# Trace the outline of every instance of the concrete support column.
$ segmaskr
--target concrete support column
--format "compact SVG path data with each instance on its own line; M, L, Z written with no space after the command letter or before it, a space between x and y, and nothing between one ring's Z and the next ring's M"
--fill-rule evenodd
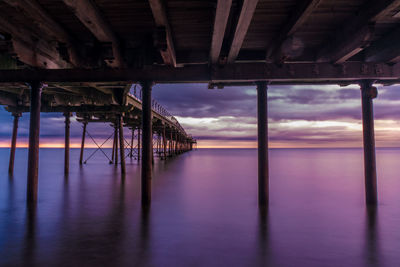
M70 143L70 118L71 114L70 112L66 112L65 114L64 112L65 120L65 142L64 153L64 174L68 174L69 172L69 161Z
M119 135L120 149L120 153L121 161L120 159L121 169L121 174L125 174L126 173L125 160L125 148L124 143L123 124L123 119L122 115L119 115L118 118Z
M81 145L80 156L79 163L81 166L83 161L83 157L85 141L86 132L87 122L84 122L83 124L83 128L82 137Z
M269 199L269 181L268 158L268 140L267 101L267 82L257 82L257 102L258 124L258 198L260 206L267 206Z
M372 86L373 82L371 81L362 81L360 84L361 91L362 105L363 134L364 154L365 189L366 203L368 205L377 205L377 175L376 170L375 147L374 129L373 106L373 99L377 97L377 88Z
M12 138L10 152L9 166L9 170L8 171L10 175L12 175L14 171L14 165L15 155L17 136L18 127L19 117L22 115L19 113L14 113L13 116L14 116L13 127Z
M30 112L29 145L28 158L27 181L27 200L28 204L34 204L37 200L38 178L39 154L39 144L40 122L41 95L43 84L40 82L31 82L30 85L31 92L30 93Z
M151 190L152 168L152 152L153 148L152 131L152 117L151 100L152 82L141 82L142 90L142 152L142 164L141 177L142 185L141 183L142 195L142 205L146 205L150 204L151 200Z

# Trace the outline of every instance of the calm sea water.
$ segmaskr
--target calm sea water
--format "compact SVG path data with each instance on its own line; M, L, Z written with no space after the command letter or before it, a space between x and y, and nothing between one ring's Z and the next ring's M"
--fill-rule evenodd
M27 149L17 149L15 177L7 177L8 149L0 149L0 266L253 266L400 266L400 149L379 149L377 153L380 204L376 210L367 210L364 204L362 149L278 149L270 151L270 209L266 212L259 211L257 204L257 165L256 150L236 149L200 149L166 161L156 161L154 166L153 201L150 210L142 210L140 203L140 168L135 160L127 160L127 176L122 180L118 170L99 153L81 168L78 163L79 150L71 150L71 171L68 177L63 176L63 149L41 149L40 156L39 199L36 211L28 210L25 205Z

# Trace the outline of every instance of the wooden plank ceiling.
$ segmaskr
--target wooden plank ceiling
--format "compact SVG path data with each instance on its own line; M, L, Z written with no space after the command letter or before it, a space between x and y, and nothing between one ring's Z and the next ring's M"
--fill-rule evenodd
M5 0L0 2L0 69L31 68L29 67L52 69L79 68L89 69L108 68L140 68L150 65L167 65L174 67L197 64L223 65L244 62L267 62L280 64L298 62L327 62L337 64L349 61L391 63L397 63L400 59L400 33L398 29L400 21L400 1L395 0L227 0Z

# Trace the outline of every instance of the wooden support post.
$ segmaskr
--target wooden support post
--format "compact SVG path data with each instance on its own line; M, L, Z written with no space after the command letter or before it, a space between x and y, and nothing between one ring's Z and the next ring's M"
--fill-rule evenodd
M114 157L115 161L114 159L114 163L117 167L118 163L118 126L119 128L118 123L114 125L115 129L114 130L115 146L115 150L114 151L115 155Z
M373 106L373 99L377 97L377 88L372 86L373 82L371 81L362 81L360 84L361 89L362 103L363 136L364 152L364 160L365 182L365 187L366 205L377 205L377 178L376 169L375 148L374 129Z
M151 100L152 82L142 82L142 131L143 129L142 138L142 146L143 144L142 153L142 167L141 178L142 182L141 186L142 192L142 205L146 205L150 204L151 200L151 190L152 168L152 149L153 151L152 142L152 119Z
M80 155L79 164L82 165L83 159L84 149L85 141L86 131L87 123L89 122L84 122L83 124L83 128L82 137L81 146Z
M14 118L13 125L12 139L10 151L9 168L8 172L11 176L13 174L14 170L14 165L15 155L17 136L18 127L19 117L22 115L19 113L15 113L13 114Z
M42 86L43 86L41 82L33 82L29 84L31 88L30 109L30 117L29 140L28 162L27 179L27 200L28 204L32 204L36 203L37 199L38 177L39 153L39 144L40 122L40 114L41 98Z
M123 119L122 115L119 115L118 118L119 135L120 149L120 153L121 161L120 159L121 169L121 174L125 174L126 173L125 162L125 155L124 142L123 125Z
M267 101L267 82L257 82L257 94L258 130L258 198L260 206L267 206L269 199L269 181L268 158L268 140Z
M141 157L141 130L142 129L138 128L138 153L137 160L139 161Z
M131 159L133 156L133 150L134 136L134 132L135 132L134 128L132 128L131 132L132 136L131 134L131 141L130 153L129 155Z
M64 174L68 174L69 172L69 161L70 143L70 118L71 114L70 112L66 112L65 114L64 112L65 120L65 142L64 153Z
M163 157L165 161L167 158L167 146L166 131L166 127L164 124L162 136L163 140Z

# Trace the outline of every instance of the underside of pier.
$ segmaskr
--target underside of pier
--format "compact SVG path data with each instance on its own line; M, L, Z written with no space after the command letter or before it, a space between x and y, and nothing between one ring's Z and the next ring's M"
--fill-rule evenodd
M174 141L187 149L195 142L166 110L153 104L151 94L153 83L206 83L209 89L235 85L257 85L258 99L259 171L259 203L263 206L268 204L268 175L267 86L277 84L360 84L363 111L366 197L367 204L377 204L374 133L372 99L378 95L374 83L388 85L400 82L400 0L392 0L202 0L195 1L177 0L3 0L0 4L0 101L15 117L12 145L15 149L18 119L23 112L31 113L28 182L28 201L34 202L36 198L40 112L62 112L66 119L66 136L69 136L69 117L73 112L84 125L96 121L111 122L121 134L124 126L141 131L143 204L150 203L151 182L152 130L163 134L164 144ZM130 95L133 84L141 84L141 96ZM10 158L10 173L14 155L13 149ZM70 142L66 137L66 148ZM66 151L66 167L68 155Z

